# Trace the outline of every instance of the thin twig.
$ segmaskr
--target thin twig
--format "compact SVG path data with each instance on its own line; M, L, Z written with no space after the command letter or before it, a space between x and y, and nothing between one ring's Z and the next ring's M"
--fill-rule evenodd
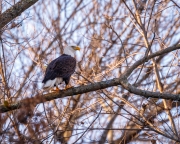
M83 137L83 136L89 129L99 116L102 110L102 109L101 107L100 111L97 116L89 126L83 133L73 144L74 144Z

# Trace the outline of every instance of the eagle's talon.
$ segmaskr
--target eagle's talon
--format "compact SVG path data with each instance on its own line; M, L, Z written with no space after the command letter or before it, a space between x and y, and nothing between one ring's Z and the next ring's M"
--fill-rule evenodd
M52 89L51 92L59 92L60 90L57 85L55 89L56 90Z

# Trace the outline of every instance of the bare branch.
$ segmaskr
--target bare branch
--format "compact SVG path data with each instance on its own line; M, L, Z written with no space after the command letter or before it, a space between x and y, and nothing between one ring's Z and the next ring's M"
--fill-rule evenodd
M62 90L58 92L45 94L46 95L36 96L34 97L36 98L41 97L43 101L40 101L36 104L41 103L44 101L48 101L59 98L76 95L98 90L103 89L114 86L122 85L125 89L132 93L149 98L149 97L154 98L167 99L178 101L180 101L180 95L176 94L163 93L155 92L148 91L144 90L137 89L137 88L128 83L127 78L131 73L134 69L146 61L147 61L152 58L158 56L175 50L180 48L180 45L175 46L169 47L163 50L159 51L141 59L134 64L119 78L115 78L110 80L98 82L92 84L76 87L65 90ZM20 108L22 106L23 102L23 101L10 105L7 109L7 107L3 105L0 105L0 112L2 113Z
M39 0L22 0L18 2L13 6L8 9L0 15L0 21L1 19L0 25L0 29L1 29L11 21L18 16L27 9L38 1Z

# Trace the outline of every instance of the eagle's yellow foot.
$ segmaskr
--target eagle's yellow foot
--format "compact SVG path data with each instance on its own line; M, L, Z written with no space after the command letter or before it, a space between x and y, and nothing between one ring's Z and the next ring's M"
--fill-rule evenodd
M73 87L74 86L68 85L66 85L65 90L66 90Z
M9 103L6 99L4 102L4 106L7 108L9 108Z
M51 92L59 92L60 88L59 90L58 86L56 86L55 90L53 89L52 88Z

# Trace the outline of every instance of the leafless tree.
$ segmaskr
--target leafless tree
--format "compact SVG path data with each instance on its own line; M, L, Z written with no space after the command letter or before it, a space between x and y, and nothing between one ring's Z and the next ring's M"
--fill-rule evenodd
M63 143L97 143L101 144L106 143L116 144L137 143L180 143L180 116L179 107L180 109L179 70L180 28L180 2L173 0L121 0L117 1L111 0L48 0L44 1L34 0L0 0L0 94L1 103L0 108L0 143ZM73 75L70 82L73 87L64 91L64 85L59 86L62 90L58 92L46 92L42 90L42 80L47 64L52 60L62 54L64 47L69 43L75 43L81 47L80 53L76 55L77 61L76 71Z

